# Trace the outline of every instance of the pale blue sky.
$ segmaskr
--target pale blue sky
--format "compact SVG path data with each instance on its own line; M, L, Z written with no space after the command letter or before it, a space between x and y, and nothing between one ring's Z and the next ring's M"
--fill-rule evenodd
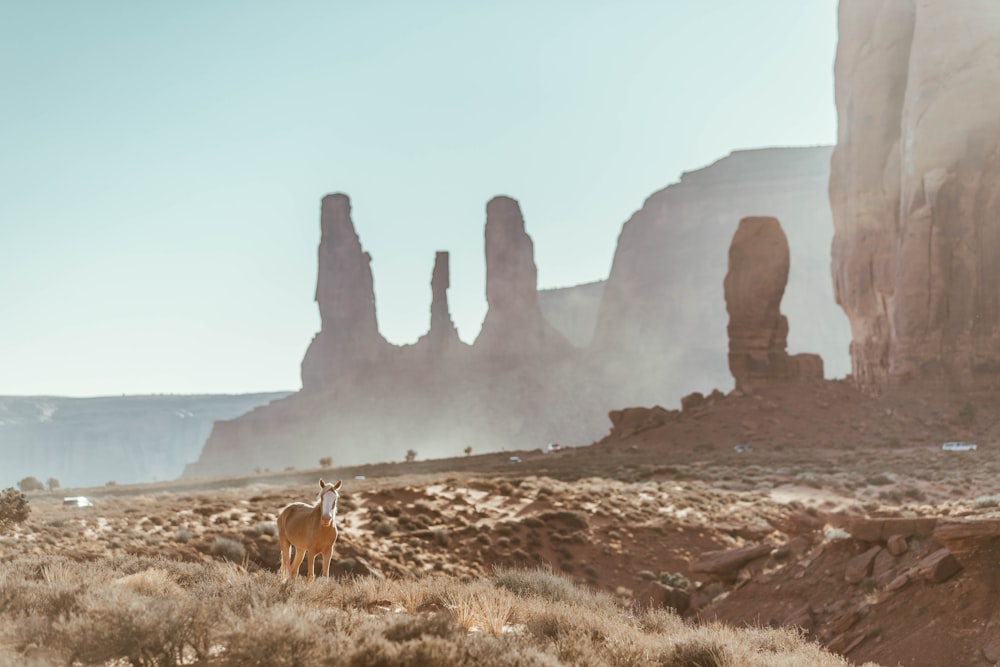
M413 342L429 325L430 276L436 249L451 251L451 310L463 340L473 341L485 314L483 240L486 201L499 193L519 199L534 243L541 287L562 286L606 278L621 225L649 194L738 148L834 143L833 71L836 34L836 0L427 1L313 2L0 0L0 394L103 395L129 393L198 393L298 389L300 359L320 324L313 297L321 196L338 191L350 194L361 243L372 255L380 329L394 343Z

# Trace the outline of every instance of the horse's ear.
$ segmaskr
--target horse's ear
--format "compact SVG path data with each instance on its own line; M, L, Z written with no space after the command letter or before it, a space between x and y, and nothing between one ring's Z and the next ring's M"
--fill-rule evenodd
M319 480L319 485L321 489L325 488L327 486L326 485L325 481L321 478Z
M338 480L334 485L332 485L333 490L336 491L340 488L342 484L342 480Z

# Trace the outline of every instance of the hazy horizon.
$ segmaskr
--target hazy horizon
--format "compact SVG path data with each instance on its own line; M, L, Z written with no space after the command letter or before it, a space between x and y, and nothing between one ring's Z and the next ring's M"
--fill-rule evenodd
M142 394L248 393L298 389L301 357L319 326L315 289L320 199L329 192L347 192L362 245L371 253L380 331L393 344L412 342L428 329L431 273L436 249L451 251L450 311L464 341L474 340L485 313L483 234L486 201L501 193L519 199L535 249L540 289L606 279L622 223L654 192L738 149L834 144L833 61L836 43L836 1L771 0L759 3L711 2L683 8L676 3L516 2L497 5L379 3L378 8L335 2L276 7L260 2L144 6L105 2L0 5L1 66L9 98L0 112L1 171L7 187L0 201L0 292L5 324L0 335L0 395L103 396Z

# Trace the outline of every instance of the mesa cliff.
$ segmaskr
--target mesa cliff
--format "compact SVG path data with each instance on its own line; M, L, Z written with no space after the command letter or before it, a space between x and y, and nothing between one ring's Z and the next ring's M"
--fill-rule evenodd
M808 351L820 354L830 377L841 377L850 372L848 349L851 341L848 321L835 306L829 271L833 226L828 196L830 146L737 151L705 168L683 174L680 181L650 196L623 226L595 327L592 352L601 363L609 384L624 386L619 405L655 405L693 391L727 390L734 385L728 362L727 313L723 285L728 263L728 244L742 218L757 215L779 218L787 236L790 253L788 286L782 302L785 314L797 325L789 332L788 347L793 352Z
M330 455L339 465L401 459L409 448L424 456L453 455L469 446L476 452L543 447L546 442L587 443L604 435L608 410L625 405L671 404L693 389L733 388L727 354L727 314L723 283L727 270L726 237L731 239L740 219L751 212L781 216L790 237L781 271L789 284L783 307L795 323L814 327L807 346L846 366L846 321L833 303L827 256L832 229L826 198L829 147L744 150L683 178L651 198L623 229L611 274L606 282L539 293L533 245L518 201L502 195L487 202L484 240L488 313L473 345L460 341L448 310L449 254L438 251L432 268L429 332L412 345L392 346L378 332L371 258L361 245L346 194L328 195L321 202L321 234L316 297L322 323L302 362L302 391L236 419L216 423L199 459L187 467L185 475L211 475L310 464ZM773 363L790 364L783 337Z
M987 0L954 3L947 0L841 0L839 7L839 39L835 70L838 135L829 188L836 230L832 253L836 297L851 321L853 379L874 392L901 385L971 390L1000 386L1000 297L996 289L1000 273L1000 116L995 112L1000 100L1000 4Z

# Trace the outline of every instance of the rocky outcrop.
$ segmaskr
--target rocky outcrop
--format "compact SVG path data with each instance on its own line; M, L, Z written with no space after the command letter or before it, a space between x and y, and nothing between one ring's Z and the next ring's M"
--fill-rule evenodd
M837 299L850 319L853 337L851 348L853 378L872 391L907 383L965 389L986 388L1000 385L1000 300L994 288L1000 279L1000 116L994 112L1000 100L1000 4L984 0L953 3L946 0L841 0L836 77L839 140L833 157L830 189L836 232L833 248L833 272Z
M784 312L796 323L787 340L791 351L813 351L823 356L829 376L842 376L850 371L848 351L850 336L848 321L834 303L829 270L830 244L833 234L827 191L831 147L741 150L705 168L683 174L680 181L651 196L623 227L600 309L591 355L604 360L608 380L623 386L623 405L661 404L694 390L729 389L734 385L727 363L727 321L723 285L728 263L726 239L731 239L741 218L751 215L770 215L781 219L790 245L789 280L783 303Z
M730 245L728 269L724 282L725 301L728 314L729 366L738 390L751 391L754 386L795 379L823 379L822 359L818 355L800 354L790 358L786 349L789 328L787 318L779 312L789 273L789 249L787 240L778 220L772 217L750 217L741 220Z
M500 196L488 201L485 237L487 314L480 333L473 346L477 356L491 364L519 363L525 360L551 359L565 355L570 349L568 342L543 317L538 303L537 288L537 270L534 260L533 242L526 232L523 217L518 202L510 197Z
M308 390L329 387L341 378L381 360L390 352L390 346L378 332L370 254L363 250L352 221L350 201L346 195L337 193L324 197L321 206L321 238L318 254L318 277L315 298L320 311L321 329L312 341L302 362L302 386Z

